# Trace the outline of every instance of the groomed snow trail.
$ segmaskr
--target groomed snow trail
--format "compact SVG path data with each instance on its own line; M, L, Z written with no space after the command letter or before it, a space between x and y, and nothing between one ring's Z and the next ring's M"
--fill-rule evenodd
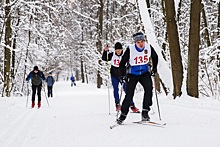
M166 96L158 95L160 105L162 120L168 124L163 128L135 124L131 122L140 120L141 114L129 113L123 125L109 130L109 126L114 124L116 112L114 106L114 101L112 97L112 89L110 89L111 95L111 112L109 116L108 99L108 92L107 88L96 89L96 85L77 83L77 86L70 87L70 82L56 82L54 88L54 97L49 99L50 108L48 106L45 97L44 91L42 91L42 106L39 110L38 108L30 109L30 98L28 108L26 108L26 97L22 97L0 98L0 147L88 147L119 147L123 146L130 147L134 146L141 147L147 146L152 147L195 147L193 146L205 147L209 146L214 147L219 147L220 143L220 102L216 100L196 100L188 97L175 100L169 100ZM158 116L156 103L154 98L154 104L152 107L155 112L151 111L150 116L153 121L158 121ZM135 94L135 102L137 107L141 109L142 98L143 94Z

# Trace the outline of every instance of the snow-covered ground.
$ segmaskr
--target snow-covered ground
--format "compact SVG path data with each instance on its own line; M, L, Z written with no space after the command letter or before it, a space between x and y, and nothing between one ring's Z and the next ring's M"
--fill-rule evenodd
M30 100L26 109L26 97L22 97L0 98L0 147L87 147L147 147L208 147L220 147L220 101L209 98L197 99L187 97L183 97L176 100L172 100L162 95L158 95L159 99L162 120L168 124L165 128L135 124L131 123L140 119L140 114L129 113L124 125L118 127L111 130L109 126L115 123L115 111L112 94L112 89L110 89L111 99L110 115L109 115L108 92L107 88L96 89L96 85L84 84L78 82L76 87L70 87L70 82L56 82L54 88L54 98L48 98L50 106L49 108L42 90L42 106L39 110L38 108L30 109ZM155 112L151 111L150 115L152 120L158 121L157 104L153 96L154 104L152 107ZM137 107L141 108L142 98L143 93L135 94L135 102Z

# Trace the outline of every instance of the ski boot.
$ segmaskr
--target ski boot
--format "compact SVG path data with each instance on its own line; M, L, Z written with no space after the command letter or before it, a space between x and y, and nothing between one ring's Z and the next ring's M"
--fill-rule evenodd
M120 111L121 109L121 105L116 103L116 111Z
M116 120L117 124L121 125L126 118L126 115L122 113L118 119Z
M142 121L150 121L150 118L148 114L149 110L145 109L143 109L142 112Z
M39 101L38 104L38 110L41 106L41 101Z
M133 105L133 106L130 107L130 109L131 109L133 113L140 113L139 109Z
M31 108L34 108L35 104L35 102L33 100L32 103Z

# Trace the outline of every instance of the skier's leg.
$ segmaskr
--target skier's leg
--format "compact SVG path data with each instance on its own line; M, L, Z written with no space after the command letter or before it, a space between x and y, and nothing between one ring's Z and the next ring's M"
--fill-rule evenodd
M36 101L35 100L36 90L36 86L32 84L32 102Z
M119 99L119 92L118 94L119 90L118 88L119 82L119 81L117 77L111 76L111 79L113 88L113 92L115 100L115 103L118 104L119 104L120 100Z
M143 105L143 109L150 111L150 107L152 104L152 91L153 89L151 76L149 72L147 72L147 73L141 76L140 82L144 89L144 94Z
M125 99L123 100L121 112L126 115L127 115L127 114L129 110L130 105L134 95L134 91L138 81L138 76L130 75L128 75L128 80L126 86L126 92Z

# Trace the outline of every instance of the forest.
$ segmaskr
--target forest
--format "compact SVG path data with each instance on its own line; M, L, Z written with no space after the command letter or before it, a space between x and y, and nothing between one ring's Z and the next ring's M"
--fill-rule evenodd
M220 95L220 5L219 0L92 0L88 1L82 0L0 0L0 93L2 97L19 96L24 96L27 92L27 86L25 78L36 64L47 76L47 73L52 71L56 81L63 80L62 77L69 78L71 74L75 74L77 79L85 83L96 83L97 87L106 86L109 81L109 63L101 60L102 53L106 44L110 45L112 52L115 42L119 42L123 43L123 48L126 49L127 45L133 43L132 35L137 32L142 32L146 34L149 43L153 45L159 57L160 62L158 68L158 73L156 77L157 87L157 91L172 95L174 99L184 94L197 98L202 96L219 99Z

